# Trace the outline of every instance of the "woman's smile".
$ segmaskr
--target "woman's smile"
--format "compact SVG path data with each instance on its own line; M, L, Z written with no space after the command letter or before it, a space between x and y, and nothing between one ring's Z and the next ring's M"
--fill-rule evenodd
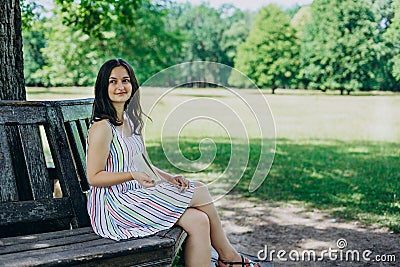
M125 104L126 101L128 101L131 95L132 91L132 86L128 72L123 66L118 66L113 69L109 77L109 82L108 89L110 100L115 104Z

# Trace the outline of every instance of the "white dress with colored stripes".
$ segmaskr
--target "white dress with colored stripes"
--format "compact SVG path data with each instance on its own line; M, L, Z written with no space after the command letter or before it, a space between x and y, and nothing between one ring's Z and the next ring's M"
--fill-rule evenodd
M95 233L103 237L116 240L147 236L172 227L183 214L192 198L194 186L192 182L187 191L181 192L180 189L166 182L160 183L153 187L147 189L141 186L137 181L133 180L116 185L105 187L100 187L90 186L87 205L92 227ZM129 137L123 137L113 124L109 123L112 130L113 137L110 147L110 151L105 168L107 172L120 172L137 171L135 164L131 159L138 153L143 153L145 149L141 137L134 134Z

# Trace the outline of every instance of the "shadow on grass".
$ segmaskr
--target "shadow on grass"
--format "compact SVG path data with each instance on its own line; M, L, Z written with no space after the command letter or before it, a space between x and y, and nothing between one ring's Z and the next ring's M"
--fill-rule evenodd
M248 196L255 197L265 201L299 201L309 206L329 211L345 219L356 219L368 224L377 224L388 227L399 234L400 230L400 175L399 152L398 144L385 142L358 141L318 140L298 140L278 139L274 162L267 178L257 191L251 194L248 191L248 186L258 162L260 151L260 140L250 140L250 159L244 175L234 190ZM205 170L195 175L201 180L211 173L222 173L230 159L231 144L223 140L215 141L217 149L216 156L212 164ZM173 173L180 173L178 169L174 167L164 158L161 145L152 144L147 149L154 164ZM193 160L201 157L197 141L187 139L180 142L180 147L184 156L189 159ZM243 141L243 151L247 150L246 145ZM186 175L190 178L194 177L192 173Z

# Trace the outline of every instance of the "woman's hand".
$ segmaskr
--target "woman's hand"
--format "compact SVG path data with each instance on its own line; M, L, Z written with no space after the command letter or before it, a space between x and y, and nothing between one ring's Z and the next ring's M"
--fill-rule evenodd
M147 188L154 187L156 184L154 180L145 173L143 172L131 172L131 174L134 180L135 180L144 187Z
M190 183L184 176L180 175L175 175L177 176L173 176L170 182L176 186L181 189L181 192L185 191L188 187L189 188Z

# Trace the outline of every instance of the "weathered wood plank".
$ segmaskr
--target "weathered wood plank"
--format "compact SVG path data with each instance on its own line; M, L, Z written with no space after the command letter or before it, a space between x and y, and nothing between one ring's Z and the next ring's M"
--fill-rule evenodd
M78 130L80 135L80 138L82 142L83 147L86 147L86 142L88 130L88 127L86 123L86 119L84 118L82 118L77 121Z
M19 130L17 124L12 126L5 126L7 134L7 138L9 145L13 152L9 155L12 159L14 172L16 179L18 198L19 201L32 200L33 196L28 174L26 167L23 150L21 142Z
M93 99L85 99L87 100L75 101L59 101L55 102L57 106L58 105L61 106L62 112L64 119L64 121L69 121L78 120L82 118L90 118L92 113L92 111Z
M84 235L89 233L93 233L93 231L91 227L83 227L81 228L65 230L54 232L49 232L37 234L33 234L22 236L11 237L1 238L0 240L0 249L2 248L1 247L10 246L14 246L19 244L34 243L40 242L53 239L56 238L67 238L65 237Z
M183 244L187 236L187 233L179 226L175 226L165 231L159 232L157 235L161 237L168 238L172 240L173 240L174 244L173 252L175 256L176 255L179 249Z
M65 126L70 146L71 150L73 154L75 163L77 168L79 178L82 183L82 187L86 187L81 189L84 191L89 190L89 187L87 183L86 172L86 159L85 150L83 146L81 138L82 138L77 125L76 121L65 122Z
M0 120L0 124L27 124L44 123L46 120L46 110L45 106L15 105L10 105L4 106L0 106L1 113Z
M20 133L24 155L30 182L34 199L52 198L52 192L47 169L38 125L21 125L18 126Z
M83 234L79 235L74 235L66 237L63 236L59 237L57 232L53 232L53 238L40 241L18 244L14 244L11 246L4 246L0 247L0 255L3 255L13 253L17 253L36 250L48 248L53 247L69 245L88 241L104 239L97 235L92 232L92 233Z
M89 219L86 208L86 199L81 189L69 147L62 118L61 109L58 107L54 106L48 108L48 116L49 124L45 126L46 135L47 135L54 162L58 175L63 193L63 195L70 196L72 203L76 216L73 227L82 227L90 225Z
M17 201L18 199L17 187L16 180L12 164L11 152L7 138L5 127L2 125L0 125L0 163L1 161L0 168L0 202L11 201Z
M56 199L42 199L40 200L28 201L10 202L0 203L0 225L6 225L14 223L23 222L28 223L32 222L49 220L51 219L72 218L74 215L71 204L71 201L67 198L58 198Z
M112 266L123 266L123 262L118 261L118 257L124 257L129 255L129 257L125 258L131 266L151 261L151 259L163 260L165 262L170 262L172 257L172 252L173 240L166 238L161 238L156 236L153 236L141 239L133 239L121 241L116 241L102 238L88 241L82 240L78 243L40 249L3 255L0 258L0 265L7 263L7 266L25 266L44 265L48 266L57 265L73 265L82 264L86 262L103 262L108 259L113 259L108 263ZM113 262L118 262L118 264L113 264Z

